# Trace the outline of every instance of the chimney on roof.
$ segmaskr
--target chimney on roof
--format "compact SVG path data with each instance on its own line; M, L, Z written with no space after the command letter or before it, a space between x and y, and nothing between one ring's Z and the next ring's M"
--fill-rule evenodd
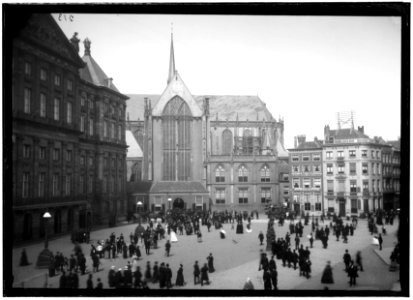
M111 88L113 80L113 78L107 78L107 87Z
M297 141L297 144L298 148L301 144L305 143L306 139L306 135L299 135L296 137Z
M364 126L358 126L358 130L359 132L364 134Z
M91 54L90 50L91 42L87 37L86 40L85 38L83 42L84 44L84 55L86 56L90 56Z
M70 40L70 41L72 45L75 49L78 54L79 51L79 45L80 39L77 37L78 35L77 31L76 33L75 31L71 39Z

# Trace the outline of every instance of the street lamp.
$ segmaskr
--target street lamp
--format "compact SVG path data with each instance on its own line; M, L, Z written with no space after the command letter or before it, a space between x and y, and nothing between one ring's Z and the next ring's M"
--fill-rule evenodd
M40 253L38 257L37 263L37 267L40 268L48 268L50 264L51 260L53 256L52 252L48 249L48 223L52 216L51 215L47 210L42 216L43 219L45 223L45 239L44 248Z
M168 197L169 209L170 210L171 209L171 205L172 199L171 197Z

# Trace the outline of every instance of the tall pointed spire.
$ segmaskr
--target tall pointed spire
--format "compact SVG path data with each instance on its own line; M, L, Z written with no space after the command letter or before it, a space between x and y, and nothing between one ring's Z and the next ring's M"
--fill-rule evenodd
M174 24L171 24L171 39L170 56L169 70L167 84L169 84L175 74L175 62L174 55L173 38L173 29L172 25Z

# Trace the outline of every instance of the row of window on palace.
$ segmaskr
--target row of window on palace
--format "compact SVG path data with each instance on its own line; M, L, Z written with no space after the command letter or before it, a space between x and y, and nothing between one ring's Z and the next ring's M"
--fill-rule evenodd
M241 204L248 204L249 202L249 188L247 187L239 187L238 190L238 203ZM218 204L225 204L226 202L226 188L215 188L215 203ZM269 187L261 187L260 190L260 194L261 204L265 204L266 203L271 202L271 188ZM285 190L283 194L288 196L289 192L288 190Z
M104 114L109 114L114 117L122 118L123 114L122 106L118 108L113 105L110 105L103 102L101 107ZM91 99L87 99L85 93L82 93L80 100L82 108L87 105L90 110L94 110L94 101ZM48 72L45 68L40 68L39 77L41 81L47 83L49 77ZM25 62L24 71L26 78L32 77L32 66L30 62ZM53 77L53 82L56 87L62 87L62 77L59 73L55 73ZM65 80L66 84L66 89L69 93L73 91L73 80L69 78Z
M248 182L249 172L249 170L244 166L246 165L241 165L238 169L238 182ZM261 182L270 182L271 171L267 165L264 165L260 170L260 178ZM215 181L218 182L225 182L225 170L223 166L219 165L215 170Z
M79 185L74 185L73 182L73 175L69 174L62 176L58 173L52 174L51 183L51 196L57 197L58 196L69 196L77 194L93 193L94 189L95 176L93 175L86 176L82 174L79 177ZM22 180L22 198L35 197L44 197L46 194L46 187L50 186L47 182L47 177L46 172L40 172L34 179L36 182L31 181L31 172L24 172ZM118 176L118 180L116 183L116 176L104 176L102 186L103 193L123 193L123 176ZM31 184L37 184L37 189L32 196L30 194ZM72 189L76 186L76 194Z
M116 127L116 122L112 122L104 119L103 124L103 137L109 137L113 139L121 140L122 138L123 126L119 123ZM95 123L93 118L88 118L83 113L80 117L80 132L86 132L92 137L95 133ZM24 88L24 113L29 114L32 112L32 93L30 88ZM46 94L40 92L39 101L39 116L45 118L46 118L47 114L47 101ZM59 121L61 117L61 106L60 108L61 100L59 97L55 97L53 101L53 120ZM66 123L70 126L73 122L73 102L66 102L65 119Z
M123 158L119 158L111 157L113 158L103 157L103 164L104 168L116 168L116 162L118 161L118 167L122 169L124 161ZM81 166L85 166L87 160L87 165L90 167L94 166L95 160L93 156L79 155L79 163ZM23 147L23 159L30 159L32 155L33 149L32 145L24 144ZM51 153L53 161L60 161L61 157L61 153L62 149L58 148L51 149ZM73 150L69 149L64 150L64 160L69 163L73 161ZM40 145L39 150L39 160L45 160L46 156L47 148ZM112 163L109 167L109 160Z

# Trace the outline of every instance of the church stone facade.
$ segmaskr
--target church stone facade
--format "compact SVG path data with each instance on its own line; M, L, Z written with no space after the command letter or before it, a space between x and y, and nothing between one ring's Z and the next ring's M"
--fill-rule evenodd
M228 210L246 211L263 210L266 203L278 203L288 201L288 195L279 184L285 181L285 167L288 163L288 154L283 147L284 120L276 121L258 96L222 96L212 95L196 96L192 95L175 68L173 41L171 39L170 65L167 86L162 95L129 95L127 110L127 126L133 133L143 152L144 158L142 175L144 180L152 182L147 207L152 211L162 211L173 207L219 211Z

